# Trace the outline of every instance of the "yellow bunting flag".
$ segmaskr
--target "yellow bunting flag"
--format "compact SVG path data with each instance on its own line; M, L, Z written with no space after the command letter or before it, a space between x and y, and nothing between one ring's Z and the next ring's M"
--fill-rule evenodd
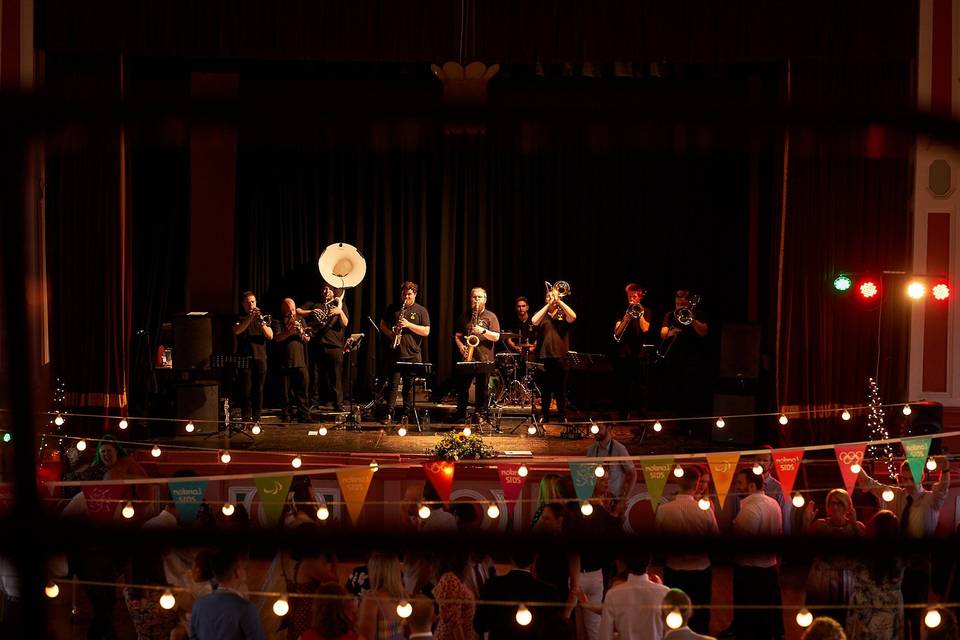
M721 507L723 507L736 471L740 456L740 452L724 452L720 453L709 453L705 455L710 469L714 484Z
M656 511L661 497L670 473L673 467L673 456L668 457L642 461L641 466L647 490L653 510Z
M359 467L361 468L343 469L336 471L337 479L352 522L355 526L361 512L374 471L368 467Z

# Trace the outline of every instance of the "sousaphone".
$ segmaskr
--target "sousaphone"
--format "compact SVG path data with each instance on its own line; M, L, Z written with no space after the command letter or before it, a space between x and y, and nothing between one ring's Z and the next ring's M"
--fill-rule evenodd
M339 289L347 289L359 285L365 276L366 270L366 263L364 258L354 246L344 243L336 243L328 246L321 255L318 261L319 272L325 281L330 285Z

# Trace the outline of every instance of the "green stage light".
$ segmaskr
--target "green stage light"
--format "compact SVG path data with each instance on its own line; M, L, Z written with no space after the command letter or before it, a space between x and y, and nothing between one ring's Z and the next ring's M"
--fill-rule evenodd
M844 274L839 274L833 281L833 286L836 291L840 292L844 292L848 290L852 287L852 281L850 277Z

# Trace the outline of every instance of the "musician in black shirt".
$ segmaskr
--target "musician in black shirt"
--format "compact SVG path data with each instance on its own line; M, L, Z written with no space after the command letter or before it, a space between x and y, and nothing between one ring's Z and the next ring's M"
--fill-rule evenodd
M311 310L297 309L297 313L307 325L311 333L311 338L308 350L310 359L309 367L311 399L316 399L317 403L326 402L332 403L334 411L343 411L342 373L343 353L346 329L349 323L346 307L340 298L341 292L325 282L322 288L323 302Z
M647 291L638 285L631 283L626 286L627 309L614 326L614 339L616 343L616 358L615 362L618 393L619 416L621 420L629 419L631 410L636 413L637 418L645 418L647 405L647 380L649 361L649 353L643 348L651 325L652 310L641 303Z
M243 294L242 304L243 312L238 317L233 329L237 344L236 355L249 357L248 366L240 368L241 384L241 403L243 420L247 422L260 422L263 403L263 393L267 372L267 360L266 343L272 340L274 335L268 321L257 306L257 301L254 292L248 291Z
M703 374L702 358L703 340L708 331L708 326L697 304L699 297L691 297L688 290L678 290L675 295L675 309L665 313L660 331L662 341L659 352L663 360L664 389L663 393L666 405L678 416L693 416L706 414L708 392Z
M384 338L386 347L390 353L389 360L391 371L388 393L388 407L387 422L392 420L402 371L395 364L399 362L423 363L422 349L424 340L430 333L430 320L428 310L415 302L418 291L418 285L411 281L406 281L401 284L400 290L402 305L393 304L388 307L381 318L379 326ZM413 410L415 375L406 370L403 374L403 415L410 416Z
M546 294L544 306L534 314L532 321L540 330L537 353L539 361L544 367L541 389L542 413L542 421L547 424L550 420L550 410L551 400L556 397L558 422L566 421L566 399L567 391L569 339L570 326L576 319L576 313L559 295L556 289L549 289Z
M455 340L462 359L492 364L494 360L494 346L500 338L500 328L497 316L486 308L487 294L483 288L478 287L471 290L471 309L462 314L458 322ZM475 398L477 411L484 415L488 409L489 373L471 371L459 375L457 410L452 420L463 420L466 416L469 388L471 381L475 381ZM468 336L475 336L479 341L478 345L472 348L467 344Z
M307 399L308 374L306 356L306 347L311 339L304 323L296 313L296 304L291 298L285 298L281 305L281 319L274 321L274 340L280 344L280 364L282 371L286 420L293 421L310 422L310 415Z
M521 354L524 360L535 359L537 340L539 333L538 327L534 325L529 315L529 303L527 297L521 296L515 300L515 309L517 316L515 332L519 334L519 339L506 338L505 342L511 351Z

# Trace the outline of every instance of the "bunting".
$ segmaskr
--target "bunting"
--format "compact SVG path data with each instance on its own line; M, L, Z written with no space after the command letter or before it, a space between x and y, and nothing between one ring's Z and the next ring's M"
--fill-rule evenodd
M500 481L504 494L504 498L507 504L512 506L520 496L525 482L525 477L519 475L519 464L499 464L497 468Z
M455 463L446 461L432 461L423 464L426 475L442 500L445 506L449 506L449 500L453 484L455 468Z
M577 497L581 502L586 501L592 498L597 480L595 473L597 463L583 462L570 462L569 465Z
M660 458L642 462L641 466L643 473L647 490L653 510L656 511L658 506L671 470L673 466L674 457L670 457Z
M804 453L804 449L793 449L791 450L775 450L772 455L774 466L776 470L778 478L781 484L784 497L789 500L797 476L799 471Z
M731 483L736 471L740 456L740 452L724 452L720 453L707 453L706 457L717 494L721 509L724 507Z
M848 493L852 494L858 475L850 468L854 464L862 465L864 457L864 452L866 447L865 443L849 445L837 445L834 447L836 456L845 487Z
M200 507L203 501L208 482L204 480L188 480L186 481L172 481L168 483L171 499L176 507L181 524L191 524L196 518Z
M916 438L904 439L901 443L905 452L905 456L915 482L919 485L923 475L923 470L928 456L931 443L931 438L927 437L918 437Z
M363 507L368 490L374 473L373 469L365 467L343 469L336 472L337 480L352 523L356 525Z
M292 475L256 478L255 482L260 501L263 523L268 528L275 526L278 522L288 495L290 486L292 482Z

